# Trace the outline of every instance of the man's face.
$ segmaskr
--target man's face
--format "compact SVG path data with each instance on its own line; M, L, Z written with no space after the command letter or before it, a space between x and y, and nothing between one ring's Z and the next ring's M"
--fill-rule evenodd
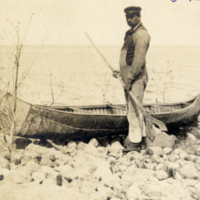
M127 23L130 27L134 27L139 23L140 19L141 18L134 14L127 14L126 17Z

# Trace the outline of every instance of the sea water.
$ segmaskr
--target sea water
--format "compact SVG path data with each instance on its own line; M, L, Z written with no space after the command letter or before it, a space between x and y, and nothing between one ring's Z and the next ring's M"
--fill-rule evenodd
M26 101L37 104L45 104L49 105L53 104L74 105L89 105L104 104L108 103L117 104L125 102L123 89L119 81L112 76L111 70L92 46L30 46L23 48L20 60L18 84L19 82L18 97ZM148 85L145 92L144 99L144 103L167 102L176 102L188 100L200 93L200 46L150 46L146 58L146 64L149 76ZM14 55L11 47L2 46L0 49L0 57L1 80L0 90L6 90L13 85L14 75ZM119 62L120 46L98 46L98 48L114 69L119 69Z

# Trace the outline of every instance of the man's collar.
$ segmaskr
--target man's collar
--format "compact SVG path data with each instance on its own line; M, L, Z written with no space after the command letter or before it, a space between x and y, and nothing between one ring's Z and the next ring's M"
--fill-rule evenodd
M141 20L132 30L135 32L137 28L141 25Z

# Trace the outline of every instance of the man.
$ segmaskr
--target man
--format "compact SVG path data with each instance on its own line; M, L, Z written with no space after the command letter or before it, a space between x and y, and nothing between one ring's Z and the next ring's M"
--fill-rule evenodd
M142 24L140 19L141 17L140 13L141 9L140 7L128 7L123 10L126 14L126 18L127 24L132 28L127 31L125 35L124 44L121 50L120 59L120 74L122 78L125 83L125 95L127 110L127 116L129 124L129 132L127 137L125 141L125 147L124 152L135 151L140 151L142 141L146 139L145 124L143 114L132 99L128 94L129 91L131 91L139 101L141 104L142 102L145 88L147 84L148 78L145 59L148 48L149 47L150 37L146 29ZM116 77L119 72L115 71L113 75Z

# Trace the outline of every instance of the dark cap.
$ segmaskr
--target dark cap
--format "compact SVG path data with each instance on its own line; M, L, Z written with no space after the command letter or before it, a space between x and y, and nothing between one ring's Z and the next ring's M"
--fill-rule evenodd
M127 14L136 13L140 13L141 9L140 7L131 6L126 8L125 7L124 12Z

